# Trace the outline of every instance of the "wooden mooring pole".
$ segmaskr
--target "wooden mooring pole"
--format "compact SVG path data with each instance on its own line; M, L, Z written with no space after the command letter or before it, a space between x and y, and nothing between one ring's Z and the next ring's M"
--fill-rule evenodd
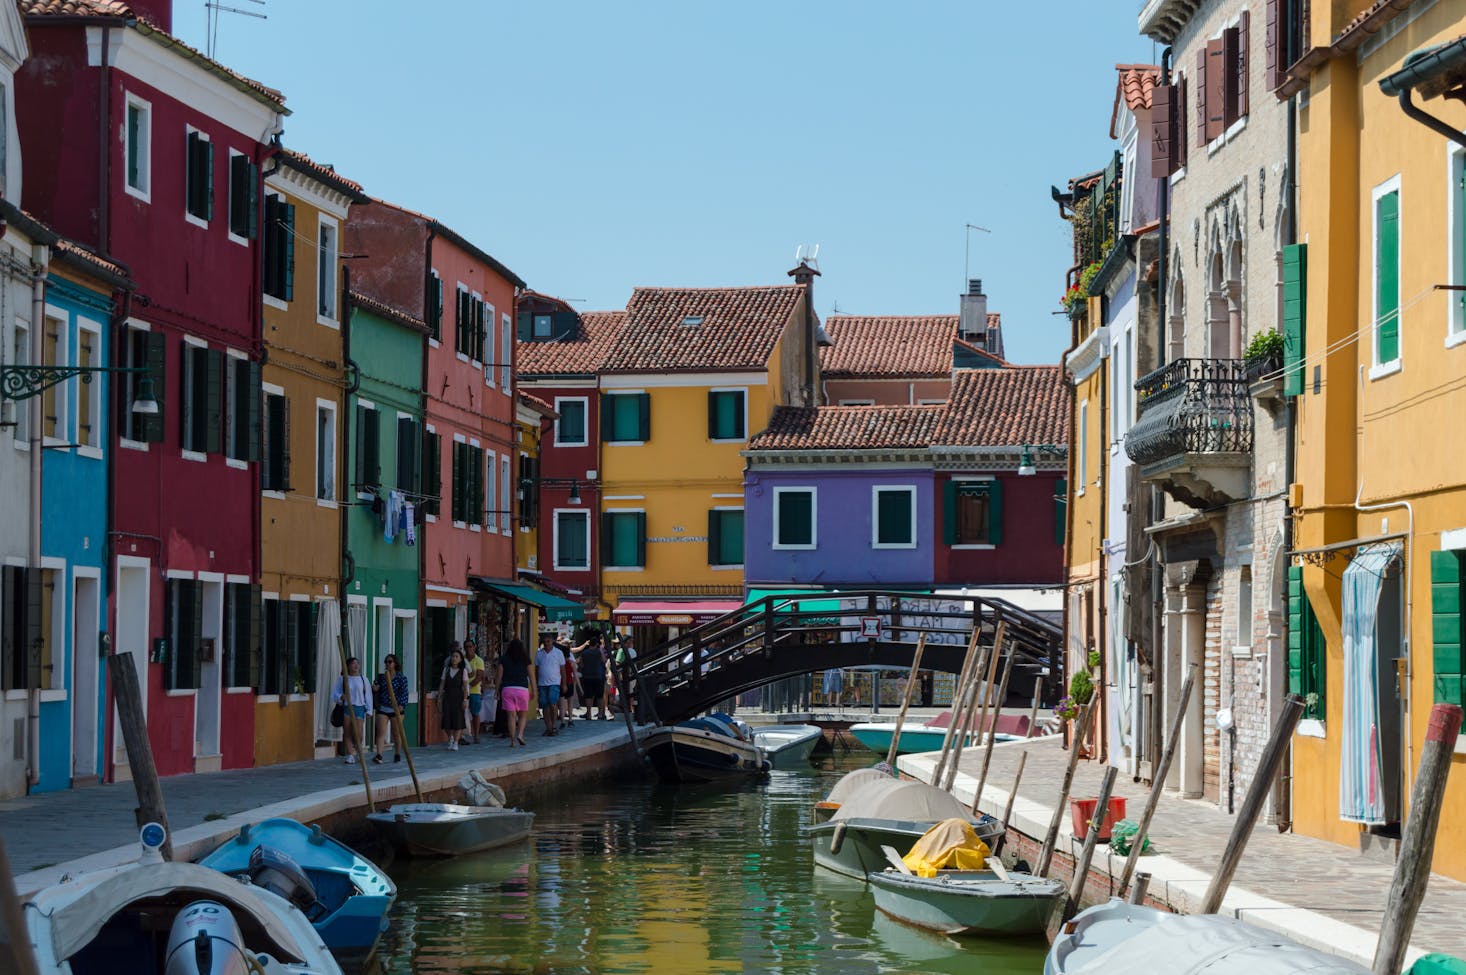
M368 759L363 750L361 730L354 712L351 700L348 667L347 632L343 625L338 638L338 651L341 663L341 667L344 716L343 727L343 736L355 746L357 762L360 768L369 813L376 811L367 765ZM367 693L370 694L370 683L366 683ZM361 679L365 682L366 676L361 674Z
M1431 710L1417 775L1411 796L1410 808L1388 897L1372 969L1373 975L1396 975L1401 971L1415 921L1427 887L1437 831L1455 744L1462 724L1463 712L1459 705L1435 704Z
M1212 914L1218 911L1237 868L1258 817L1278 772L1304 708L1304 700L1294 693L1286 697L1280 713L1260 760L1256 773L1240 808L1232 831L1207 891L1199 913Z
M1149 827L1157 807L1169 769L1179 742L1189 700L1195 682L1196 666L1192 663L1180 691L1172 726L1161 757L1154 771L1152 787L1138 824L1137 833L1131 838L1132 845L1119 881L1117 895L1123 897L1128 886L1146 841Z
M919 638L901 707L886 759L887 764L894 769L900 739L905 720L913 695L913 689L919 683L918 672L928 637L924 630Z
M1049 875L1058 835L1081 752L1086 742L1091 721L1091 712L1099 695L1095 694L1088 703L1082 706L1077 717L1077 730L1071 745L1071 754L1047 832L1039 855L1036 874L1045 877Z
M981 730L973 727L978 715L978 692L982 694L983 712L987 711L985 703L991 693L1001 652L1004 623L1000 621L995 632L995 638L984 659L984 666L978 668L973 677L974 684L966 716L954 746L954 757L947 769L944 790L951 792L960 763L960 758L969 736ZM978 683L985 672L986 678Z
M1016 653L1010 652L1003 670L992 712L992 722L988 724L986 709L979 723L980 727L986 725L987 738L983 761L974 796L973 809L976 810L985 786L996 741L998 718L1005 700ZM995 640L996 652L1001 652L1003 641L1005 623L1000 620L997 636Z
M975 625L963 663L962 668L954 688L950 715L940 755L934 773L932 784L939 785L942 777L955 732L961 705L964 699L969 675L974 665L979 648L980 628Z
M25 926L20 896L15 884L3 844L0 840L0 972L18 975L37 975L38 970L29 935Z
M112 682L113 694L128 760L128 768L138 799L137 826L154 821L164 827L166 836L160 852L164 860L173 860L172 836L147 728L145 711L136 669L131 651L112 655L107 669Z
M1012 811L1022 777L1028 752L1024 750L1020 754L1018 767L1015 773L1013 783L1004 810L1001 821L1006 828L1011 821ZM973 807L974 814L978 812L976 798Z
M1135 874L1134 883L1126 902L1133 905L1142 905L1146 896L1151 876L1149 872L1142 871Z
M1071 883L1063 920L1068 921L1078 910L1089 870L1097 844L1102 825L1108 816L1108 804L1118 771L1114 766L1108 766L1105 771L1095 810L1089 822L1082 850Z

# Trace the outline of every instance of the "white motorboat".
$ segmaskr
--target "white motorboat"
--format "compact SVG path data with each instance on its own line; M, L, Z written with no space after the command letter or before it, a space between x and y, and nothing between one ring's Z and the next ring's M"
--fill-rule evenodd
M823 736L823 729L816 725L799 724L795 725L775 725L753 728L751 734L754 744L761 749L775 769L793 769L807 766L812 752Z
M642 739L643 749L658 777L666 783L704 783L746 779L766 774L772 766L764 752L754 741L747 725L719 711L711 714L672 725L653 728Z
M528 836L533 826L534 814L523 810L444 803L408 803L393 805L386 810L369 814L367 818L400 853L419 856L453 856L478 852L519 842Z

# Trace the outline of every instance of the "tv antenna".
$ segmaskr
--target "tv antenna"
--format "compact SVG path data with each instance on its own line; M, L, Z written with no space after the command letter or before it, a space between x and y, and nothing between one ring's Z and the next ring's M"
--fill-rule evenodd
M220 14L227 12L260 19L268 19L265 13L229 5L217 0L205 0L204 5L206 9L206 53L209 58L214 59L216 55ZM267 0L236 0L236 2L248 2L263 8Z
M819 244L811 245L800 244L797 248L795 257L796 265L808 266L815 271L819 270L818 260Z
M969 223L965 223L965 243L963 288L964 292L970 279L970 248L971 232L975 230L990 234L993 232L987 228Z

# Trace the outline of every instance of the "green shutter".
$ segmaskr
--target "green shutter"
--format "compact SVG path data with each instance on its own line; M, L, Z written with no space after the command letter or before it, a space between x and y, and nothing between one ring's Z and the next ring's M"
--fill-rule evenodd
M135 106L128 104L126 112L127 142L127 185L140 189L139 149L140 125L141 110Z
M166 350L167 344L165 335L159 332L149 332L145 334L146 356L146 365L153 395L158 405L158 413L142 415L139 431L143 442L162 442L164 435L164 421L166 413Z
M1002 484L1000 480L995 479L987 483L989 501L988 514L988 542L995 546L1002 544L1003 532L1003 511Z
M725 565L740 565L744 563L744 527L745 511L724 511L720 526L722 546L721 554Z
M1393 191L1379 198L1376 205L1376 337L1376 361L1381 364L1393 362L1400 357L1399 333L1399 191Z
M639 567L645 567L646 563L646 513L637 511L634 518L635 565Z
M453 440L451 448L451 484L450 519L455 522L464 521L462 513L465 484L463 477L463 470L461 444Z
M283 273L283 300L290 302L293 298L295 263L295 206L285 202L282 206L282 219L284 223L281 235L283 243L282 265Z
M262 391L261 386L261 362L251 360L248 364L245 397L244 419L247 427L247 447L245 461L256 462L260 460L260 415Z
M710 440L720 439L720 428L720 407L723 394L711 390L708 394L708 436Z
M381 464L380 460L381 446L380 415L378 410L372 409L367 411L366 420L366 459L365 472L369 483L374 486L381 485Z
M1326 641L1303 586L1301 567L1288 567L1287 588L1288 631L1287 662L1289 691L1314 700L1306 708L1304 717L1322 719L1325 713Z
M202 146L202 167L204 183L204 210L203 219L210 221L214 218L214 154L212 141L203 141Z
M1301 566L1290 566L1287 570L1287 655L1288 689L1289 693L1303 695L1303 674L1302 641L1304 602Z
M814 543L813 506L813 496L811 492L800 490L783 492L776 495L778 506L778 543L785 545L810 545Z
M1306 351L1306 310L1307 244L1286 245L1283 250L1283 297L1284 377L1284 393L1288 396L1301 395L1305 387L1304 378Z
M258 234L260 181L260 171L258 166L249 162L246 167L246 238L255 240Z
M1463 704L1463 648L1466 644L1466 617L1463 613L1463 571L1461 554L1455 551L1436 551L1430 553L1432 631L1434 679L1434 701L1459 705Z
M1055 543L1062 546L1065 542L1067 523L1068 488L1067 479L1061 478L1056 482L1055 493Z
M722 545L721 532L723 511L711 510L708 513L708 564L713 566L726 564L722 561Z
M957 543L957 505L958 483L952 480L947 480L943 487L943 532L944 544L953 545Z
M648 393L636 394L637 422L637 440L643 442L650 441L650 397Z
M218 453L222 451L222 440L224 409L224 355L222 351L210 349L205 351L203 358L205 365L204 412L202 418L204 422L204 451L210 453Z
M876 541L881 544L905 544L913 542L911 527L912 509L912 495L906 490L877 490L876 495Z
M601 514L600 523L600 529L602 541L603 559L603 565L620 565L616 558L614 533L615 525L615 515L608 511Z

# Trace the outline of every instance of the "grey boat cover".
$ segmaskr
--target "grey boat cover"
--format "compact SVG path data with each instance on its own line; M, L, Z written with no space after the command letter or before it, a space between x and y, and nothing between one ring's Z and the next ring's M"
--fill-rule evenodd
M879 780L865 784L846 799L832 816L832 820L855 819L876 819L921 822L935 822L951 818L970 819L970 812L948 792L922 782L911 780L903 781L884 776Z
M848 773L837 782L823 801L836 804L843 804L849 797L869 783L879 781L896 781L888 774L875 768L861 768Z

